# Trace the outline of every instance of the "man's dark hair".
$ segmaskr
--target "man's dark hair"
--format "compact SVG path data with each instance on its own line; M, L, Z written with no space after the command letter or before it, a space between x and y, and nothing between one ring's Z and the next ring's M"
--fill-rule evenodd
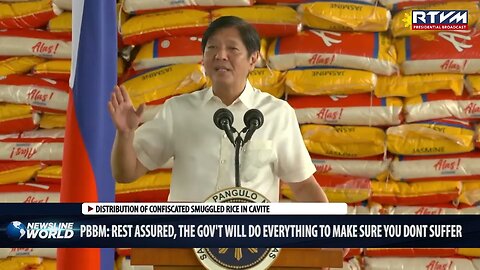
M220 29L233 27L237 29L239 32L243 43L247 49L248 53L248 56L250 56L255 52L260 50L260 38L255 28L251 25L242 19L238 17L234 16L223 16L213 21L209 26L203 35L202 42L202 53L204 53L208 39Z

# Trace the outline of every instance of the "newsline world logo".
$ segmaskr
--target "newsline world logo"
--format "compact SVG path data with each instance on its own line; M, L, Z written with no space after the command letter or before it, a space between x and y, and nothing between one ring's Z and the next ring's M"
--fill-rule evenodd
M451 30L469 30L468 21L468 10L412 10L411 13L405 13L403 20L404 26L413 30L442 30L446 31Z
M29 222L25 224L20 221L12 221L7 225L6 232L8 238L15 241L19 241L27 239L70 239L74 237L74 222Z

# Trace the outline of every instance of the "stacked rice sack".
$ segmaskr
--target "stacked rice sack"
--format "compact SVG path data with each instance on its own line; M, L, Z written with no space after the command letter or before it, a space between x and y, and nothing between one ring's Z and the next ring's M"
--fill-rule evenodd
M39 0L37 1L0 1L0 198L1 203L44 203L59 202L61 165L63 153L63 143L69 88L68 77L52 76L47 71L51 63L69 61L71 53L71 38L68 33L56 33L51 26L54 21L68 14L49 0ZM28 268L55 269L56 248L39 249L35 248L1 248L0 253L0 269L24 269Z
M475 132L474 125L480 115L477 111L478 101L475 90L478 86L475 82L480 71L479 34L474 28L479 16L478 1L407 1L385 0L380 2L391 9L394 14L391 25L390 32L394 39L400 73L394 76L379 76L375 92L376 97L402 97L404 103L403 112L404 123L386 129L386 148L393 158L390 167L387 182L372 181L372 192L369 202L382 204L382 214L412 214L425 215L478 213L476 192L478 191L478 162L479 152L474 149ZM475 269L473 257L479 256L473 252L468 254L462 249L365 249L363 262L365 269ZM457 9L468 10L471 30L465 31L413 31L410 27L412 9L431 10L442 10Z
M350 206L350 213L379 213L380 207L368 203L371 193L371 179L384 180L388 175L388 170L391 157L386 153L384 127L401 124L402 101L396 97L378 98L373 94L379 75L389 76L397 73L396 54L391 40L386 33L391 17L390 11L371 2L365 1L342 2L338 1L329 1L315 2L306 1L295 7L305 29L295 35L275 39L270 46L268 52L268 63L273 69L285 72L286 99L295 110L306 145L317 168L316 177L331 202L347 202ZM294 199L288 188L284 188L283 194L290 198Z

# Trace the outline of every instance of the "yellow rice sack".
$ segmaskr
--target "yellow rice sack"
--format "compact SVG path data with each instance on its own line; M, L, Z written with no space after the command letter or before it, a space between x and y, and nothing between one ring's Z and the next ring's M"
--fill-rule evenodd
M20 183L28 181L32 179L38 171L42 169L43 166L38 162L6 162L4 163L0 163L0 184L5 184Z
M291 70L287 71L285 78L286 91L290 94L299 95L325 95L350 94L370 92L374 90L378 76L375 73L368 71L344 69L327 69L307 69Z
M40 121L40 128L47 129L60 128L64 128L66 125L66 114L43 113L41 116Z
M474 149L473 138L474 140L474 132L473 128L468 122L464 121L451 119L447 120L445 120L423 122L421 123L407 124L394 127L390 127L387 131L387 147L390 152L401 155L428 155L449 154L469 152Z
M236 16L243 19L255 27L261 37L277 37L293 35L299 31L301 26L297 17L297 13L293 8L286 6L262 5L256 5L249 7L233 7L217 9L211 12L213 20L223 16Z
M46 60L39 57L33 56L25 56L23 57L11 57L1 60L0 61L0 76L4 76L12 74L22 74L27 73L36 65L41 63Z
M132 192L135 191L146 190L159 187L166 187L170 186L171 176L171 171L160 171L158 172L150 172L134 181L130 183L116 183L115 190L116 193Z
M463 182L463 187L460 195L457 202L471 206L479 205L480 201L480 178L479 176L479 181L467 181Z
M420 8L408 8L396 13L392 20L391 27L391 31L394 37L406 36L424 34L434 32L440 32L433 30L411 30L412 14L412 10ZM471 2L464 1L466 2L449 2L437 4L422 6L421 10L468 10L468 23L470 27L476 24L480 16L480 11L477 3L470 1Z
M301 125L301 132L306 146L309 152L322 155L334 157L360 158L365 157L374 156L382 154L386 151L385 144L385 134L382 129L373 127L347 126L310 125Z
M126 87L134 106L144 103L164 98L170 96L192 92L200 89L205 85L206 77L202 66L198 64L179 64L164 67L141 74L126 81L122 84Z
M465 79L465 87L471 96L472 95L480 95L480 75L467 75Z
M68 80L70 76L71 60L51 60L46 62L41 63L33 67L32 72L36 76L44 78L48 78L58 80Z
M323 175L319 173L315 173L315 178L326 194L329 202L334 202L357 203L367 200L370 196L371 190L370 185L370 181L368 178L364 178L352 176L340 175ZM296 199L291 189L288 185L284 184L281 187L281 191L282 195L292 200Z
M121 31L123 42L128 45L136 45L145 43L161 37L170 36L201 36L208 26L210 22L210 14L207 12L198 10L183 9L179 10L172 10L146 14L132 17L122 24Z
M168 199L170 182L171 180L171 171L167 170L161 170L159 171L150 172L134 181L135 182L125 184L117 183L115 188L116 200L118 202L166 202Z
M37 269L42 263L43 259L39 257L9 257L4 259L0 259L0 269L11 270L18 270L33 269Z
M480 248L457 248L457 254L462 256L473 257L480 257Z
M50 184L54 183L59 184L61 183L62 173L62 166L56 165L52 165L42 169L38 172L34 180L38 183Z
M70 76L71 70L71 60L48 60L50 61L43 62L36 65L32 68L32 74L36 75L37 77L48 78L56 80L61 80L68 81ZM125 61L120 57L118 57L117 62L117 74L119 78L123 75L125 67Z
M462 95L464 84L463 74L420 74L418 75L409 75L387 76L378 76L377 84L374 91L377 97L387 97L394 96L411 97L422 94L436 92L434 91L445 89L451 89L457 96Z
M49 21L47 28L50 32L61 33L65 33L72 32L72 12L63 12L63 13Z
M361 3L354 3L330 1L328 2L317 2L302 4L298 7L298 10L301 15L303 24L310 27L319 29L335 31L361 31L382 32L387 30L391 17L390 11L377 5L372 5Z
M248 78L251 84L256 88L260 89L261 91L269 93L274 96L278 98L282 97L285 91L283 81L284 83L284 73L282 72L269 69L265 68L257 68L250 73Z
M33 130L37 128L40 120L38 113L32 113L32 107L29 105L20 104L4 103L0 103L0 134L4 134L17 133L25 131Z
M425 203L432 204L448 203L454 200L458 197L463 184L458 181L441 181L423 182L409 183L393 181L385 182L371 181L371 188L372 192L370 200L385 205L420 205Z
M43 261L41 265L38 269L34 269L37 270L55 270L57 269L56 264L56 260L52 259L43 258Z
M38 1L19 2L9 3L4 3L0 2L0 29L33 28L41 27L48 23L49 20L62 12L62 11L54 7L51 0L42 0Z

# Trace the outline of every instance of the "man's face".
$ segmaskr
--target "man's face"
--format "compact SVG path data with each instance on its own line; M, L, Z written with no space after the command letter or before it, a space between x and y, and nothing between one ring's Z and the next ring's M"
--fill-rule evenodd
M248 51L242 41L240 34L236 28L231 27L229 28L223 28L218 30L208 39L203 56L203 62L207 75L211 78L213 85L219 84L228 85L232 85L245 81L248 75L254 68L258 53L254 53L250 56L248 56Z

